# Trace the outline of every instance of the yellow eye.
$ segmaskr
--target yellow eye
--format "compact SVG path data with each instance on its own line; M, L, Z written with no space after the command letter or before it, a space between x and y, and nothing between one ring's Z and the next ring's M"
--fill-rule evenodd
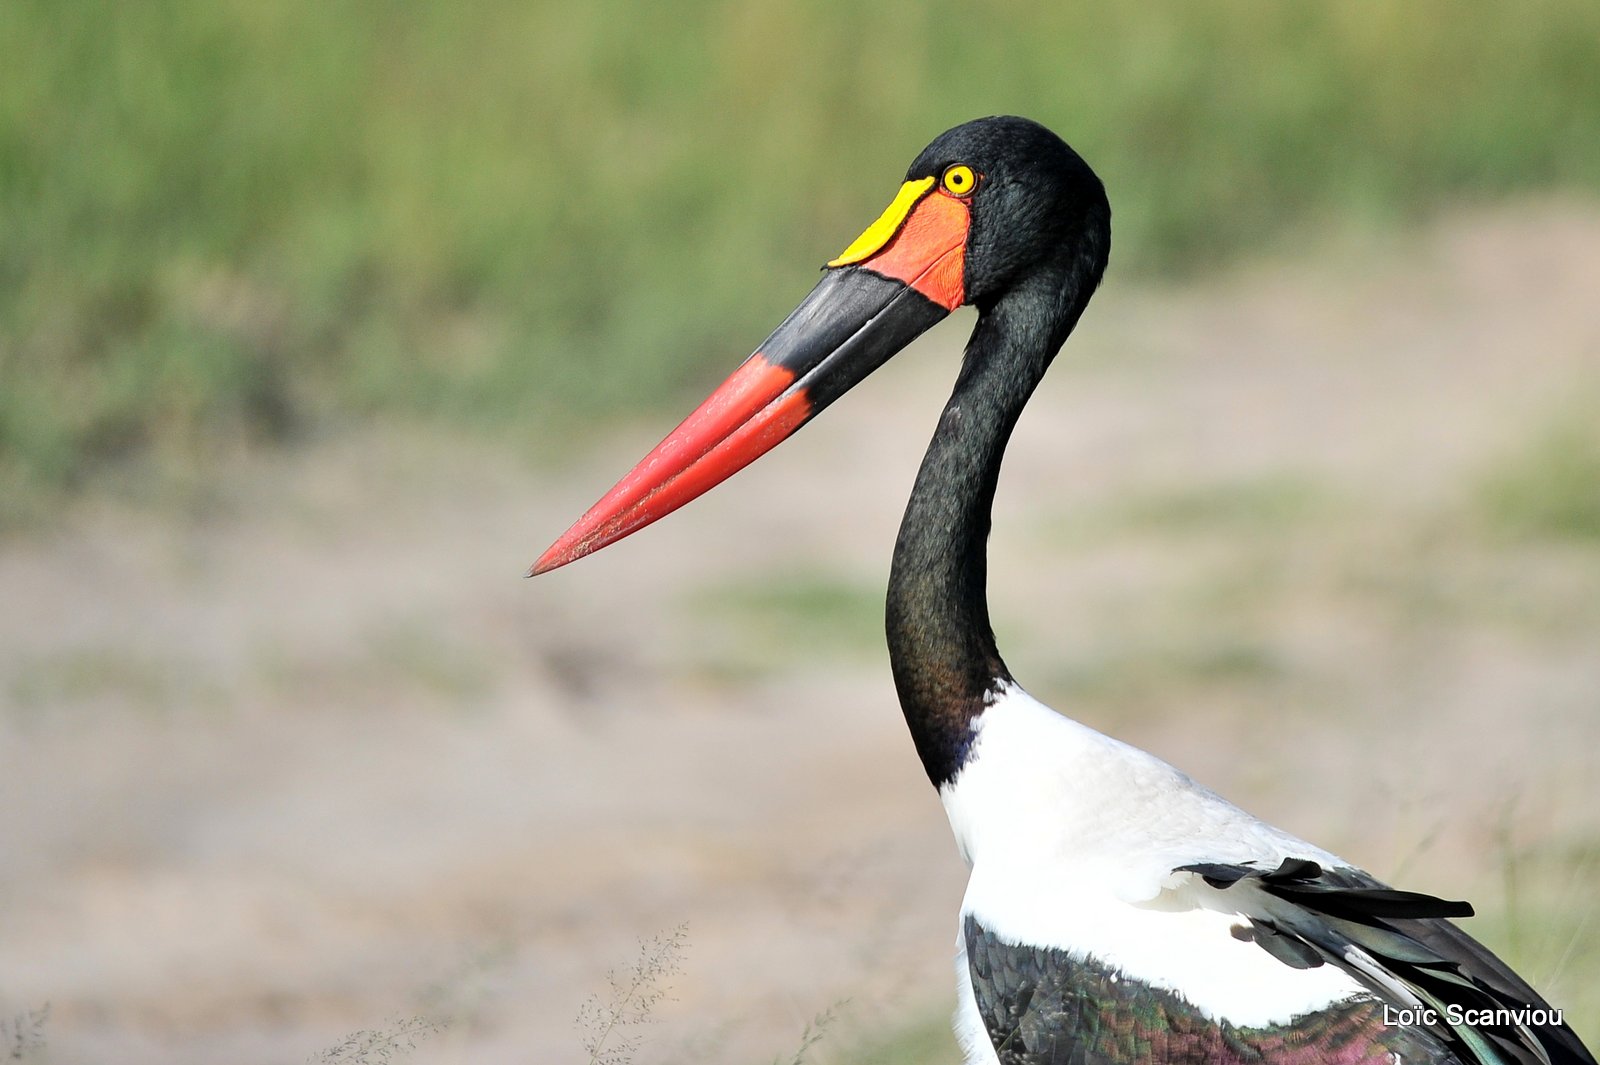
M949 167L944 172L942 179L942 186L945 191L953 195L963 197L969 195L974 191L977 179L973 170L965 165L958 164Z

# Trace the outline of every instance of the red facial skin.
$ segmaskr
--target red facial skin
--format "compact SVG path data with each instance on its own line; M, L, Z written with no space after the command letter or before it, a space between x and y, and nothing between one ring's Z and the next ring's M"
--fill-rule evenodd
M964 251L970 223L968 201L934 190L917 203L896 235L883 248L860 265L881 275L903 281L947 310L954 310L964 302Z

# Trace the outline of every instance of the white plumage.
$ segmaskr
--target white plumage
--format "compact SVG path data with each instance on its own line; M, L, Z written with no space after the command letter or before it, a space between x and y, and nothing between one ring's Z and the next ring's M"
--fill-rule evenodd
M1079 958L1090 956L1136 980L1177 992L1212 1019L1250 1028L1280 1023L1362 993L1362 986L1338 966L1294 970L1231 931L1254 915L1238 908L1250 902L1271 903L1257 892L1212 889L1197 874L1173 871L1195 863L1249 864L1270 871L1287 858L1309 859L1331 868L1349 864L1250 815L1154 756L1066 718L1013 685L1006 685L976 721L976 738L967 764L940 792L960 851L973 870L961 911L1007 942L1057 948ZM994 1051L978 1017L962 948L957 966L961 981L960 1029L965 1032L969 1063L994 1063Z

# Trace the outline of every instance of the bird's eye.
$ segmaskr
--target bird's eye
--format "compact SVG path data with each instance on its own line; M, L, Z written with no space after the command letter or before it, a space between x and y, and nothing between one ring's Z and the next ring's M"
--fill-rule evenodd
M966 165L959 164L948 167L944 172L942 179L942 186L945 191L953 195L963 197L971 194L976 186L977 178L973 170Z

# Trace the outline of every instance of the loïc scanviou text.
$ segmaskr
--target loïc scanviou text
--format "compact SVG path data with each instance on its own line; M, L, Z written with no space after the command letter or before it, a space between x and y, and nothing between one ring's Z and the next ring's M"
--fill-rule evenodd
M1442 1022L1452 1025L1522 1025L1529 1026L1560 1025L1564 1023L1562 1009L1530 1006L1515 1008L1475 1008L1449 1003L1442 1012L1427 1006L1405 1007L1384 1006L1383 1023L1388 1026L1436 1026Z

